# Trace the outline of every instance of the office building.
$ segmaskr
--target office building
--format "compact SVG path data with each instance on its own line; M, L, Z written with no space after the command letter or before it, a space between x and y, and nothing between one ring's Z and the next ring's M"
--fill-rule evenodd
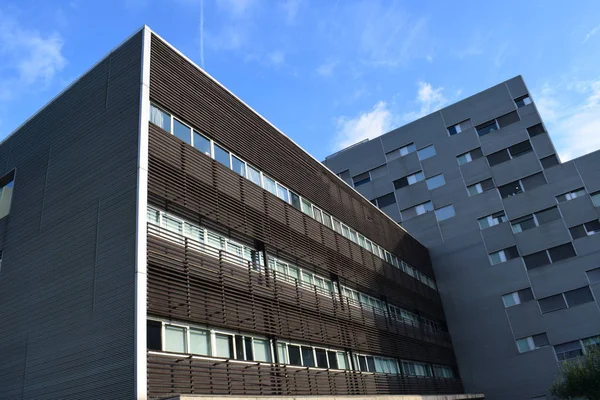
M0 146L0 247L2 258L0 273L0 399L147 399L182 394L249 395L327 395L448 394L448 399L483 398L464 395L427 249L403 229L146 26L124 42L5 139Z
M359 143L330 156L323 163L401 225L429 249L466 392L482 392L490 399L550 399L547 390L555 378L560 361L583 356L588 348L600 342L600 316L597 299L600 294L600 235L595 235L600 229L600 153L596 152L561 163L529 91L522 78L518 76L376 138Z

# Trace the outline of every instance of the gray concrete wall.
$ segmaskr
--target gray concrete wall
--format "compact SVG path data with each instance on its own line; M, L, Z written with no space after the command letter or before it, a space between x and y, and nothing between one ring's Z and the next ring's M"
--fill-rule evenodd
M3 254L0 283L0 399L132 399L134 395L134 270L136 219L136 174L140 97L141 35L137 34L103 60L0 145L0 173L16 170L11 210L8 216L0 220L0 249Z
M433 143L437 153L434 157L419 161L415 153L388 162L388 174L356 189L371 199L393 191L393 181L421 169L427 178L443 172L446 185L429 191L424 181L395 191L397 204L384 210L429 248L466 392L484 392L489 399L527 399L544 394L557 373L557 361L552 345L519 354L514 339L545 332L553 345L600 334L600 312L596 302L541 315L537 300L505 309L502 300L503 294L531 287L536 299L588 285L585 271L598 267L600 258L600 234L573 240L567 228L599 217L600 213L587 195L558 205L555 196L584 186L589 194L600 189L600 151L544 170L538 159L556 153L547 133L529 138L527 127L542 122L534 103L517 109L514 99L529 92L521 77L516 77L384 135L327 158L324 163L336 173L348 169L352 177L386 162L384 153L413 142L418 149ZM567 242L573 242L578 256L528 272L521 257L496 265L490 265L488 253L516 245L522 256ZM514 235L508 222L481 230L476 219L503 210L509 219L513 219L557 205L563 218ZM548 184L502 200L496 188L471 197L465 186L490 178L499 186L542 171ZM534 151L490 168L485 156L459 167L455 156L480 147L484 156L529 139ZM445 128L469 118L474 126L515 110L519 111L520 121L481 137L471 128L451 137ZM456 217L438 222L432 212L402 222L400 210L431 200L435 209L452 203Z

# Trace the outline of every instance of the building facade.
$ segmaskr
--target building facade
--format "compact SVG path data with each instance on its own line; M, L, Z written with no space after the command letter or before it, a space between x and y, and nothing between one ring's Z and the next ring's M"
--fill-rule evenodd
M323 163L405 228L429 249L466 391L484 392L489 399L550 399L546 391L555 378L560 361L584 355L587 348L600 342L600 317L597 299L600 294L600 235L595 235L600 229L600 151L561 164L524 81L518 76L374 139L362 142L328 157Z
M2 258L0 273L0 316L0 399L146 399L181 394L294 395L460 394L463 390L427 248L147 27L120 45L0 144L0 247Z

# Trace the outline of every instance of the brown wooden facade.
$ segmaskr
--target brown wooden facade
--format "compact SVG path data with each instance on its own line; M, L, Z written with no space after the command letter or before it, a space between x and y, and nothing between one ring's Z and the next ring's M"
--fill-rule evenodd
M264 335L274 339L284 339L428 363L455 366L454 354L448 335L413 327L345 303L342 297L332 297L282 282L265 268L260 272L234 264L224 251L215 258L198 251L187 243L175 243L152 233L153 226L148 226L148 315ZM437 292L377 257L175 137L150 123L148 204L213 230L348 286L429 318L444 322L442 306ZM433 276L427 249L324 167L157 37L152 35L150 100L205 134L429 276ZM162 355L148 352L148 389L150 398L171 393L295 395L402 393L458 393L463 390L459 379L412 378L395 375L316 370L273 364L237 363L226 360L204 360L187 356Z

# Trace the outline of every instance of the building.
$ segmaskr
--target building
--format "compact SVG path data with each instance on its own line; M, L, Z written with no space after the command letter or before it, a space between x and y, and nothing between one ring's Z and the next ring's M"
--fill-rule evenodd
M297 395L458 394L447 399L483 398L459 395L463 391L427 249L403 229L146 26L124 42L0 143L0 248L3 262L0 271L0 399L143 399L182 394Z
M561 164L525 82L518 76L374 139L362 142L328 157L324 163L428 247L458 360L460 372L467 391L484 392L489 399L543 399L557 372L558 361L583 355L587 347L599 342L600 318L597 299L600 294L600 234L599 210L600 202L600 153L596 152Z

